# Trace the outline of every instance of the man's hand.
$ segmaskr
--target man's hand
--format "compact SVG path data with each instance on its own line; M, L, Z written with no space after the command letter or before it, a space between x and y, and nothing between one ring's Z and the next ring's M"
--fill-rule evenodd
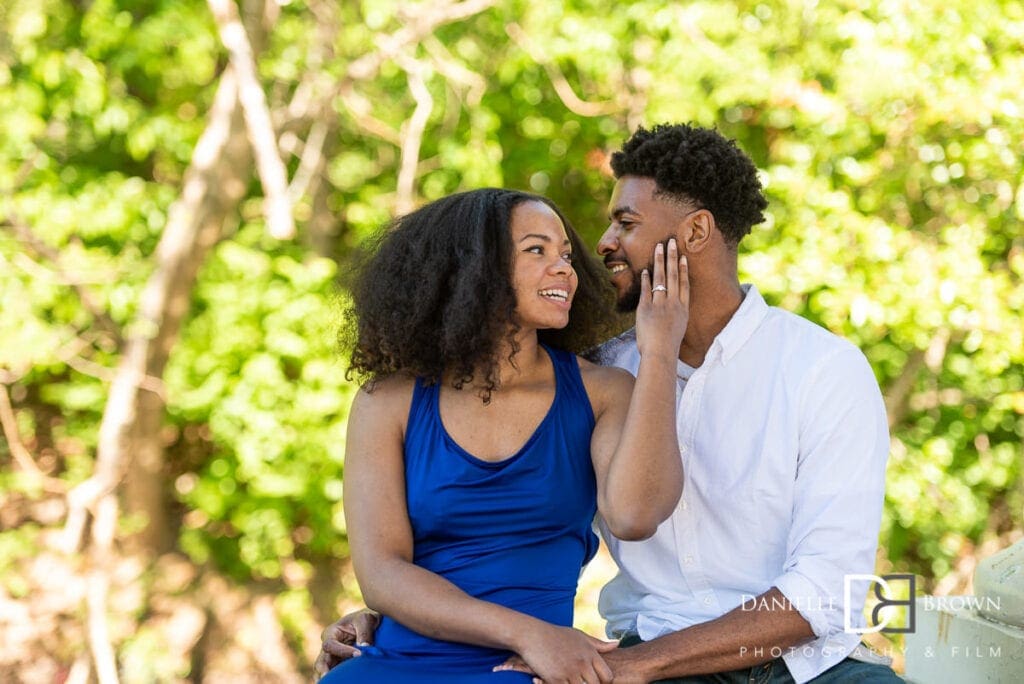
M374 640L374 635L380 621L380 614L368 609L348 614L326 628L322 634L322 649L314 664L317 680L326 675L329 670L348 659L362 655L357 647L372 644Z

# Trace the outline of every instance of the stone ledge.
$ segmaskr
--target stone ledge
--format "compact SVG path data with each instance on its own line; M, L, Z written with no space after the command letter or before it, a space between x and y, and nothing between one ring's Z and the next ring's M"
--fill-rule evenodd
M1024 629L996 623L981 617L967 606L977 602L977 597L919 597L916 601L916 630L905 637L905 661L906 679L917 684L946 684L952 682L1006 684L1019 684L1024 681Z

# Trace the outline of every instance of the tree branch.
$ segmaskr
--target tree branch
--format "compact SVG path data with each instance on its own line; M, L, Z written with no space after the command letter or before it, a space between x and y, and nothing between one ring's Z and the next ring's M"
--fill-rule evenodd
M233 121L238 108L237 81L230 66L222 75L206 127L195 148L190 165L186 172L181 198L172 207L156 253L157 267L147 282L140 299L139 311L111 386L100 429L95 473L68 493L68 514L61 545L70 554L81 544L89 511L118 485L127 466L132 428L136 418L137 395L145 379L150 355L157 352L167 353L160 345L170 332L167 321L180 321L189 306L187 292L179 289L197 267L194 251L196 243L216 241L212 231L219 226L224 209L209 194L210 188L220 186L218 191L232 197L244 193L244 184L227 175L224 165L235 161L228 154L233 132Z
M337 97L354 118L356 124L368 133L397 146L402 146L403 137L387 124L372 116L370 102L355 90L354 83L372 79L387 60L394 58L403 48L421 43L440 26L473 16L495 5L498 0L465 0L461 2L436 3L412 13L404 12L405 25L393 33L377 40L377 49L349 63L344 75L330 88L321 89L322 81L314 76L301 81L279 124L281 128L300 128L310 119L318 119L323 111L332 111L332 100Z
M122 342L120 328L98 303L90 291L85 287L80 279L74 277L65 270L61 262L59 253L37 237L30 227L18 218L17 213L10 211L6 221L0 224L9 228L22 244L41 257L45 258L61 283L72 288L77 294L83 306L92 316L97 326L105 332L111 335L118 347Z
M117 378L115 370L75 354L62 355L58 354L58 359L80 373L107 382L112 382ZM163 379L149 375L140 378L139 388L152 392L165 401L166 397L166 388Z
M118 684L119 680L115 653L111 642L107 618L107 599L109 591L109 574L105 570L116 530L118 510L117 497L112 493L108 493L98 502L94 524L94 539L96 543L92 551L93 568L90 573L87 584L87 619L88 639L96 669L98 684Z
M480 102L486 89L486 80L478 73L468 68L457 60L433 34L423 40L422 44L433 63L441 74L450 81L466 86L467 90L466 103L470 106L477 106Z
M899 375L888 387L884 397L888 422L890 429L902 423L911 409L911 394L919 373L926 367L933 375L937 375L942 367L951 336L951 331L947 328L940 328L934 332L927 350L914 349L910 354Z
M918 374L925 366L924 359L925 355L923 351L915 349L910 354L899 375L888 387L884 397L884 401L886 408L888 423L890 429L903 422L909 411L909 403L910 395Z
M255 155L257 169L265 197L264 210L269 234L278 239L289 239L295 236L295 228L289 196L286 170L278 152L277 141L264 93L259 82L253 51L233 0L207 0L217 24L221 40L229 54L229 58L238 80L238 97L241 104L248 134Z
M5 384L0 384L0 423L11 454L22 470L38 481L46 492L63 494L66 490L65 484L58 479L50 477L40 469L22 442L10 398Z
M323 150L329 128L327 123L322 120L316 120L312 126L304 144L299 166L288 188L289 202L296 203L305 195L309 188L311 181L323 159Z
M91 663L89 657L84 654L80 654L75 660L70 669L64 684L88 684L91 671Z
M463 0L465 1L433 4L427 4L425 9L405 15L406 25L394 33L377 40L378 49L352 62L346 72L346 80L366 80L372 78L385 61L394 57L406 46L418 44L440 26L473 16L495 5L498 0Z
M557 94L565 106L572 112L582 116L592 117L606 115L621 111L623 107L614 101L598 102L589 102L578 97L561 70L553 61L546 58L532 43L523 29L515 21L506 25L506 32L515 43L529 55L532 59L543 67L547 73Z
M396 212L403 215L413 209L415 198L415 183L422 138L432 110L434 101L426 85L423 75L424 67L420 62L404 56L396 56L396 59L406 72L410 89L417 104L411 117L404 128L401 149L401 160L397 185Z
M371 115L372 107L371 102L354 90L354 82L344 82L338 92L339 99L352 116L356 124L365 131L381 139L400 147L402 143L402 136L390 126Z
M311 0L306 3L309 10L316 20L316 37L307 56L304 74L285 110L290 121L296 121L310 115L315 119L321 119L327 102L317 95L322 92L330 92L333 88L333 79L321 66L335 55L333 43L340 30L336 2Z

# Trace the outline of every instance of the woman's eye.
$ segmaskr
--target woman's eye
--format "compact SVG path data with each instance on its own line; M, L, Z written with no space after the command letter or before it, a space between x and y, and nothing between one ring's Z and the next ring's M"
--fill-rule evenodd
M571 252L567 252L562 255L563 259L568 262L572 262L574 258L574 256Z
M529 253L539 254L543 254L543 247L539 246L533 246L526 249L525 251Z

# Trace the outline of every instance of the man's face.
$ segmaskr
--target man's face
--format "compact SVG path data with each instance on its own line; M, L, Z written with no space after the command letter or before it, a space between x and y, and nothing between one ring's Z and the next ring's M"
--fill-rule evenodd
M655 195L656 183L651 177L623 176L615 184L609 204L608 212L610 224L597 245L597 250L612 275L611 280L617 291L616 308L622 312L634 311L638 305L641 289L641 272L645 267L653 274L653 255L656 244L677 236L678 230L686 213L679 203L667 198Z

